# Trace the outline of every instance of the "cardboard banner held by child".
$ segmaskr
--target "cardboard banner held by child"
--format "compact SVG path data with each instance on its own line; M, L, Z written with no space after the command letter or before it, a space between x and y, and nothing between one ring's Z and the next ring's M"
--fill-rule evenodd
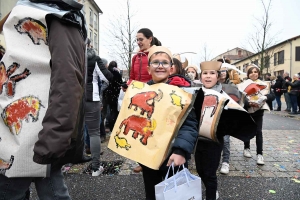
M193 95L176 86L168 85L163 83L151 85L137 81L133 81L128 87L124 97L121 109L112 132L108 145L111 150L125 157L140 163L152 169L158 169L169 153L171 143L190 110L192 103Z

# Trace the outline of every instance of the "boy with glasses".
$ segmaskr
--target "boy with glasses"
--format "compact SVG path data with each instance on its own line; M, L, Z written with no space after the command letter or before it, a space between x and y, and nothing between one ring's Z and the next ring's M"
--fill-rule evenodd
M196 115L193 108L185 120L180 128L172 146L170 154L160 167L159 170L154 170L141 164L143 171L143 176L145 188L146 196L146 200L155 200L155 185L161 182L165 177L169 166L170 166L173 161L175 166L175 171L177 171L179 166L184 164L187 168L187 160L189 159L194 147L198 134L198 124L196 119ZM180 76L174 76L171 78L169 78L172 66L172 53L166 48L161 46L157 46L150 49L148 56L148 65L147 69L152 78L147 84L151 85L158 83L164 83L172 85L190 87L190 81L184 77Z

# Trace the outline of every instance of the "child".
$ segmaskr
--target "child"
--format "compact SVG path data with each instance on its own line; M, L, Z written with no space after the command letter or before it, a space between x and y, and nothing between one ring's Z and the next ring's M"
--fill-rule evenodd
M222 90L222 86L217 79L220 77L220 70L222 63L215 61L210 61L206 62L202 62L200 65L201 70L200 79L204 87L198 91L195 101L194 106L197 117L197 119L201 119L199 129L199 137L195 151L195 157L196 169L206 188L206 200L214 200L218 198L217 185L217 179L216 172L219 165L221 154L223 147L223 139L224 135L230 135L242 140L246 141L255 136L250 132L256 129L255 124L248 113L236 103ZM202 136L206 129L210 124L205 123L205 126L201 126L205 113L210 116L208 119L217 119L214 117L219 116L218 121L214 121L211 123L211 127L217 126L213 129L210 129L216 131L215 139L219 141L219 143L213 141ZM227 102L223 105L220 98L227 98ZM234 106L230 110L230 104ZM211 114L208 112L214 108ZM205 96L206 93L211 95ZM209 101L205 101L207 97ZM222 111L215 111L219 109ZM209 102L209 105L205 105ZM222 112L220 114L216 112Z
M159 170L154 170L145 166L141 164L142 169L146 195L146 200L155 200L155 185L161 182L165 178L168 168L173 161L175 166L179 166L184 164L187 168L187 160L189 159L194 147L198 134L198 125L195 113L193 108L180 128L178 134L173 143L171 153L161 166ZM180 86L185 85L190 86L190 82L184 77L169 79L170 74L172 66L172 54L167 48L160 46L152 47L148 55L148 71L152 78L148 83L150 85L158 83L163 83ZM175 167L175 171L177 171L179 167Z

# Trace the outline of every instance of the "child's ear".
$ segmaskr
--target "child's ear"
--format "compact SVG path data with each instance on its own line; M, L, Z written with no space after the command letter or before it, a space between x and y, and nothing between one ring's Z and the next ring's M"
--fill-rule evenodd
M151 75L150 70L150 66L147 66L147 70L149 74L150 75Z

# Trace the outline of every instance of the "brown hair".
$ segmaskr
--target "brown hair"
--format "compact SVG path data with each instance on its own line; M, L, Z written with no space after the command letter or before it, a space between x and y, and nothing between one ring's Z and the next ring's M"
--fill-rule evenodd
M225 59L225 63L231 64L229 63L231 63L230 59L224 57L224 60L223 59L223 58L218 59L217 61L224 63L224 61Z
M247 77L249 80L249 76L250 72L254 71L253 70L253 69L257 69L258 72L258 76L259 78L261 74L259 69L257 67L253 66L254 67L250 67L247 71Z

